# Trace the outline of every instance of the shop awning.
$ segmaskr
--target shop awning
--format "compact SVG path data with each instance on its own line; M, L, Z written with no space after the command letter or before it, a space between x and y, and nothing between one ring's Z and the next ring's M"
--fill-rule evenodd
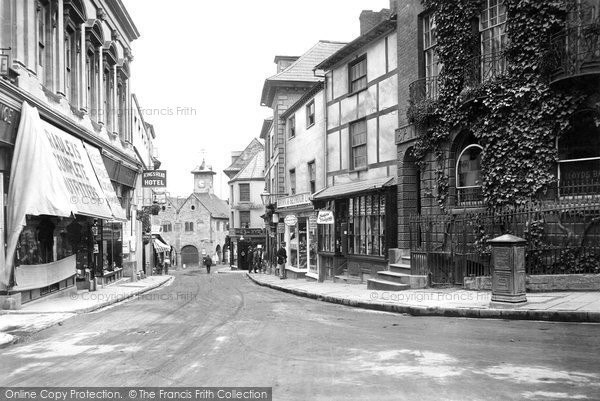
M153 244L154 248L157 252L168 252L171 250L170 246L169 246L163 242L159 239L158 238L154 238L153 240Z
M107 200L113 215L116 220L127 221L126 213L119 201L103 161L103 157L98 149L88 144L84 144L86 150L93 167L95 174Z
M110 198L117 199L111 186L101 185L97 176L100 165L94 170L92 159L81 140L48 123L42 121L37 110L24 102L22 106L20 122L11 167L11 173L7 206L7 251L4 265L0 271L0 284L9 287L13 285L14 256L18 239L26 220L26 215L47 215L67 217L73 213L111 220L124 217L124 213L116 207L112 211ZM101 167L103 163L100 157Z
M352 182L339 184L329 187L312 196L314 200L319 200L339 197L380 189L386 186L396 185L396 181L394 177L385 177L376 179L356 181Z

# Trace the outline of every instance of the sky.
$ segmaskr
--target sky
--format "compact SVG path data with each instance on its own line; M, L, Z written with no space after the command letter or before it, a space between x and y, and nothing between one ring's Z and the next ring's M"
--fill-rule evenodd
M134 58L131 68L131 86L144 112L144 119L155 126L158 155L162 163L161 168L167 170L167 191L174 196L185 196L193 190L193 177L190 172L205 159L215 172L215 193L224 200L228 198L227 179L222 170L231 164L231 151L243 150L253 138L259 138L263 120L272 114L272 110L259 105L264 80L276 73L275 55L299 56L308 50L319 40L328 40L348 42L359 36L359 17L361 10L379 10L389 7L389 0L254 0L209 1L205 0L122 0L130 14L141 35L132 45Z

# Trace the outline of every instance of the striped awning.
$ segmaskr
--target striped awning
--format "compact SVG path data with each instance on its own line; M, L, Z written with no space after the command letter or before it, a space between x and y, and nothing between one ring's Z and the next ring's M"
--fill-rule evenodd
M171 250L170 246L166 244L159 239L158 238L154 238L153 240L153 244L156 251L161 253L164 252L168 252Z
M384 187L397 185L395 177L383 177L381 178L356 181L334 185L325 189L320 192L313 195L313 199L318 200L341 197L361 193L380 189Z

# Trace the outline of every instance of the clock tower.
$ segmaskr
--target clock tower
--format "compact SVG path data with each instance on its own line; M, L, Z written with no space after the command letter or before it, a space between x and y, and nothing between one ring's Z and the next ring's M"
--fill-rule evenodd
M196 167L191 173L193 174L194 178L194 186L193 193L207 193L212 194L214 193L213 186L213 179L216 172L212 171L212 166L206 166L204 159L201 165Z

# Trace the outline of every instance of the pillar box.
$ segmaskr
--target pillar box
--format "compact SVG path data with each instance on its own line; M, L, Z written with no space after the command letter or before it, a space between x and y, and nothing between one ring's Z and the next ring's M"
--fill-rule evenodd
M489 241L492 247L492 302L513 303L518 303L527 302L526 296L525 277L525 250L526 240L509 234L506 234Z

